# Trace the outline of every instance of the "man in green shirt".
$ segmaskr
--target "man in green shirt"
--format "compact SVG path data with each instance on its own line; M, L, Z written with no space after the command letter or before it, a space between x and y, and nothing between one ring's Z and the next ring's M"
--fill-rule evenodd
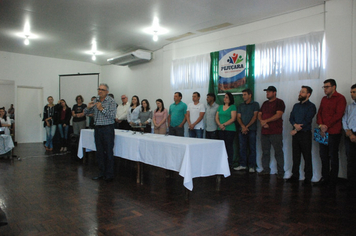
M169 112L168 120L169 130L169 134L171 135L180 136L184 136L184 125L186 121L186 117L185 115L187 111L187 105L181 101L182 99L182 95L179 91L174 94L174 103L170 105Z

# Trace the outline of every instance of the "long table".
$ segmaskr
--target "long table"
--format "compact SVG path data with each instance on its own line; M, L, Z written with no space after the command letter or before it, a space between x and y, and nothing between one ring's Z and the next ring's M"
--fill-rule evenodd
M178 172L184 178L183 185L192 192L193 186L193 178L198 177L203 177L217 175L224 175L224 177L230 176L230 171L224 142L220 140L214 140L182 137L151 134L120 130L115 130L115 135L114 156L123 158L134 161L140 162ZM94 139L94 130L82 129L79 142L78 152L77 154L79 158L83 158L83 147L88 151L96 151Z

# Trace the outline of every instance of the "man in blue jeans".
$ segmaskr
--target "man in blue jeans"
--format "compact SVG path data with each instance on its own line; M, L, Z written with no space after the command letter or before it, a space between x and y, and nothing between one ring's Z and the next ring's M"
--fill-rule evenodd
M242 91L242 95L244 102L238 106L237 116L237 120L240 126L239 138L240 150L240 155L239 166L234 168L236 170L246 170L249 166L249 172L255 172L256 162L256 139L257 123L257 119L259 108L259 104L252 100L252 92L249 88ZM248 166L247 163L247 151L249 152Z
M194 92L192 98L193 102L188 105L186 116L187 122L188 123L189 135L190 137L203 138L204 124L204 120L203 120L205 113L205 108L204 104L200 103L200 93L196 92Z

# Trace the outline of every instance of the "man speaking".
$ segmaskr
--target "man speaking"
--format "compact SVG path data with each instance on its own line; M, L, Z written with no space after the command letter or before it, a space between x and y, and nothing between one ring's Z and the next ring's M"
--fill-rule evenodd
M114 177L114 160L113 151L115 134L114 127L116 112L116 104L114 100L108 95L109 91L109 86L106 84L100 84L98 90L98 95L97 99L89 103L87 107L84 111L84 114L94 114L94 119L95 129L94 133L96 148L96 155L99 167L99 175L91 179L95 180L103 179L108 182L112 181Z

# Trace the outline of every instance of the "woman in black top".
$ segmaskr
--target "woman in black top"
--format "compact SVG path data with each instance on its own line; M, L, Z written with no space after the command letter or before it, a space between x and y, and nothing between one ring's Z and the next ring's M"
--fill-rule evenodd
M53 103L54 100L52 96L49 96L47 99L48 103L44 108L43 117L42 121L44 121L44 123L43 124L46 130L46 143L45 145L46 151L52 151L53 149L53 145L52 140L54 136L56 131L57 111L55 108L55 106Z
M68 130L69 130L71 115L72 117L71 110L67 105L65 100L63 99L60 100L60 105L58 109L58 128L60 133L61 139L61 147L60 152L66 152L67 150Z
M72 109L73 123L73 133L79 136L80 134L81 129L85 129L86 127L86 117L84 114L84 109L88 106L82 102L84 102L83 96L79 95L76 97L76 102L78 103L74 105Z

